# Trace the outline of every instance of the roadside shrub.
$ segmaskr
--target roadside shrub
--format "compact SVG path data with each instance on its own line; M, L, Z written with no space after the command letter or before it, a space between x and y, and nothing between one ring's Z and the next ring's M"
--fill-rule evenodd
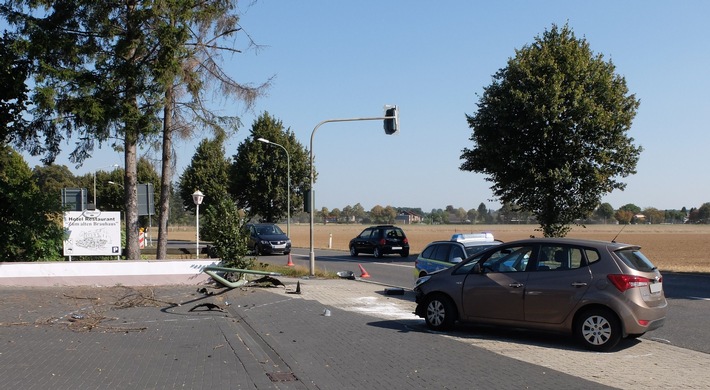
M253 257L249 257L248 236L245 228L246 220L240 213L235 203L228 198L224 198L207 208L205 217L204 228L202 231L204 239L212 242L212 253L222 260L222 265L230 268L249 269L254 266L255 260Z

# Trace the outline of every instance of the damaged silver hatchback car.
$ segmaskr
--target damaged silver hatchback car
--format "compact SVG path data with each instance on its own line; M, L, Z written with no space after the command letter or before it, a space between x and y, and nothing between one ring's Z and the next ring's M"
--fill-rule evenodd
M615 347L623 337L633 338L664 325L667 309L661 274L636 245L608 242L560 238L534 238L502 244L469 258L455 266L418 279L415 288L417 305L416 314L425 319L427 326L435 330L445 330L458 321L572 333L588 350L607 351Z

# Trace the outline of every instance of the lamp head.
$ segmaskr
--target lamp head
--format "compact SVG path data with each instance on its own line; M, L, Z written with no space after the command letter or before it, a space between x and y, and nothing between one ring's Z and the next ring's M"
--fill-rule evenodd
M197 190L192 194L194 204L196 205L200 205L202 203L204 196L204 195L201 191Z

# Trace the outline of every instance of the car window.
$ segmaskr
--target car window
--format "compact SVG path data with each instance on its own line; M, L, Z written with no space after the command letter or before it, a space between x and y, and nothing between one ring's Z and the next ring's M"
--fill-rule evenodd
M278 225L266 225L261 227L260 235L261 234L270 235L279 234L283 234L283 232L279 227Z
M453 260L457 258L461 260L465 259L467 257L464 251L460 246L456 245L451 245L451 249L448 261L453 263Z
M284 233L278 225L272 225L272 234L284 234Z
M510 247L501 248L495 251L491 252L487 258L483 260L482 267L485 272L517 272L526 270L533 248L529 246L524 246L518 247L514 246Z
M437 245L429 245L429 246L425 248L425 249L421 254L422 258L424 258L428 259L432 258L432 255L436 249Z
M465 247L466 253L466 257L468 257L474 255L494 246L496 246L492 244L490 245L481 245L467 246Z
M585 249L585 253L587 261L587 264L591 264L599 260L600 256L598 252L594 249Z
M402 230L400 229L389 229L385 230L385 237L388 238L402 238L404 235Z
M445 262L448 262L449 258L449 255L450 245L446 244L438 244L433 254L431 258L434 260Z
M639 250L635 249L625 249L623 250L619 250L614 252L626 265L636 270L644 272L651 272L657 268L652 264L650 260L645 257Z
M542 245L538 254L536 269L537 271L560 270L564 270L577 269L587 264L586 263L583 250L577 247L561 246L557 245Z
M451 273L455 275L462 274L466 274L471 272L475 264L479 263L485 272L514 272L525 271L529 262L533 247L529 246L511 246L500 248L494 251L481 253L468 258L464 264Z
M365 229L364 231L360 233L359 238L367 239L370 238L372 231L372 229Z

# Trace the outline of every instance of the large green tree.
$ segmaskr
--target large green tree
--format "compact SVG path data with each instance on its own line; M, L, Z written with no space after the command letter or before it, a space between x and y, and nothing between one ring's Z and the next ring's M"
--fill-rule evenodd
M169 2L156 2L153 8L157 14L162 16L154 27L160 38L159 62L156 67L157 78L164 86L163 127L160 145L162 150L161 185L159 208L159 232L157 258L165 258L167 251L167 230L170 202L174 165L174 135L187 138L194 129L211 129L216 134L235 131L240 124L239 118L235 116L222 116L207 108L209 99L204 97L212 85L226 98L244 103L246 107L251 107L256 98L269 86L270 80L258 86L239 82L221 66L222 54L234 55L241 52L235 45L235 35L242 31L235 0L213 0L197 2L193 0L176 0ZM249 47L256 47L249 34L240 34L247 39Z
M641 149L633 144L633 139L627 135L639 104L635 96L629 93L624 78L615 73L615 66L601 55L593 53L585 39L578 39L567 25L560 28L554 25L535 39L534 43L523 47L494 75L492 84L486 87L477 105L479 111L466 117L472 130L473 148L463 148L460 169L487 174L494 194L504 203L513 203L535 215L545 236L565 236L575 219L587 217L600 203L601 197L615 189L624 189L626 185L617 179L634 173Z
M219 135L213 139L203 139L198 146L189 166L184 171L179 180L180 197L186 210L194 211L196 207L193 200L192 194L199 189L204 195L202 206L206 207L219 204L220 199L228 198L230 160L225 155L224 143L225 139L223 135Z
M605 223L612 218L613 218L614 214L614 210L610 203L602 203L597 208L594 213L598 218L602 219Z
M62 222L61 203L59 194L53 194L41 191L34 180L31 170L20 154L10 147L0 145L0 261L21 261L56 260L61 258L62 245L64 232Z
M36 166L33 170L33 176L40 190L58 198L61 196L62 189L67 188L78 188L79 184L77 179L67 166L63 165L44 165L40 166Z
M124 153L124 180L127 217L127 256L132 259L140 258L138 239L137 190L137 152L138 146L160 130L159 112L162 105L162 84L156 82L154 67L161 60L157 57L160 37L152 33L151 27L159 21L151 1L112 2L87 0L6 0L0 6L0 12L16 30L19 40L15 47L23 47L25 56L32 61L34 73L30 124L16 132L15 142L34 155L44 155L43 162L52 163L60 152L64 141L72 138L78 140L69 155L70 161L80 165L93 154L95 148L107 144Z
M60 151L62 141L73 137L80 140L70 155L70 160L79 164L92 155L95 148L107 144L124 153L124 196L127 213L127 253L129 258L139 258L137 202L137 151L140 146L162 144L163 160L160 205L160 232L167 230L173 165L172 134L187 134L194 127L236 127L237 118L212 115L202 95L215 85L224 95L250 104L263 88L237 83L219 65L222 52L239 52L231 47L239 27L235 0L192 0L111 2L86 0L5 0L0 5L0 12L16 30L20 40L12 47L22 47L35 68L32 122L14 134L14 142L37 156L43 153L45 162L52 162ZM159 245L158 258L165 252L165 245ZM164 234L160 234L162 243L166 242Z
M13 134L13 129L21 128L24 122L22 115L25 110L28 99L28 88L25 83L30 71L30 62L21 56L15 49L15 41L9 33L5 32L0 38L0 87L0 130L0 143L4 143L8 142Z
M265 111L254 121L249 136L239 145L230 170L230 192L239 207L246 210L250 218L258 215L264 222L277 222L287 215L288 196L290 196L291 213L302 208L304 192L310 187L310 165L307 151L296 138L293 132L285 128L282 122ZM277 146L258 141L259 137L282 146L288 153L288 159L283 149ZM290 188L288 184L288 176L290 176ZM290 159L290 172L288 167Z

